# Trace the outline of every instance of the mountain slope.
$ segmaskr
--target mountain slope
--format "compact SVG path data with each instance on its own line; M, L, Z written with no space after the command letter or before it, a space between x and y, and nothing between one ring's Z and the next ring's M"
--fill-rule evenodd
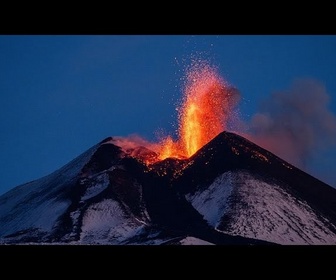
M223 132L207 144L188 160L168 159L148 165L144 163L147 157L156 158L156 154L144 147L127 150L117 145L115 139L110 137L97 144L68 164L46 177L17 187L0 197L0 242L4 244L35 243L52 244L164 244L168 245L221 244L336 244L336 190L293 166L242 137L228 132Z
M175 183L177 191L182 193L186 198L203 216L214 228L225 233L260 239L282 244L336 244L336 190L249 141L232 133L224 132L219 135L191 158L192 163L185 169Z

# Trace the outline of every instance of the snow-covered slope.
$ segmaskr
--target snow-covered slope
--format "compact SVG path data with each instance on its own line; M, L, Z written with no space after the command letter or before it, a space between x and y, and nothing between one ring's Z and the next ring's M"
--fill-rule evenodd
M295 197L282 186L278 184L266 182L246 171L237 171L235 172L227 172L217 177L211 185L205 190L186 195L187 200L195 207L212 226L221 231L231 235L236 235L259 239L286 245L292 245L313 244L317 245L330 244L336 245L336 229L334 225L330 223L328 219L321 214L316 213L304 200Z
M60 243L80 243L89 244L106 243L117 244L136 234L149 220L142 199L141 186L129 177L125 179L125 171L123 166L119 164L125 155L120 149L111 143L111 137L90 149L63 167L51 174L38 180L19 186L8 192L0 197L0 242L5 243L49 242ZM123 191L127 188L130 196L124 196Z
M336 245L336 190L249 141L232 133L222 133L198 152L192 159L193 163L183 170L181 177L177 179L177 187L191 205L201 214L208 224L220 232L268 241L280 244L291 244L295 245L312 244L320 245L324 244Z
M73 188L83 167L97 149L98 145L96 145L63 167L51 174L42 178L19 186L0 196L0 236L5 236L29 230L39 234L39 236L51 230L57 220L67 209L71 203L68 194Z

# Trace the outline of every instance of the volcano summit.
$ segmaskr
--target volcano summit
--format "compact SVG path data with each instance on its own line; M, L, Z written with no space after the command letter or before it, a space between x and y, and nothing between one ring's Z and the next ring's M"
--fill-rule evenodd
M170 158L155 161L158 155L149 149L141 146L127 149L117 145L117 141L112 136L92 147L69 163L53 173L40 179L21 185L0 196L0 244L178 244L296 244L336 244L336 190L257 145L236 134L225 131L219 134L190 157L182 159ZM153 163L146 164L149 157Z

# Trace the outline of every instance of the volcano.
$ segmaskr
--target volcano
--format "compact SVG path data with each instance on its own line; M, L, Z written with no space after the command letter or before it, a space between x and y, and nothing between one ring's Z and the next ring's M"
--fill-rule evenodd
M0 244L94 244L129 245L224 245L228 244L251 245L275 245L336 244L336 190L241 136L225 131L219 134L190 157L182 159L172 158L154 161L157 157L154 151L142 146L127 150L117 145L113 137L107 138L91 148L55 172L42 178L16 187L4 194L0 198ZM150 164L146 163L147 158L152 159Z

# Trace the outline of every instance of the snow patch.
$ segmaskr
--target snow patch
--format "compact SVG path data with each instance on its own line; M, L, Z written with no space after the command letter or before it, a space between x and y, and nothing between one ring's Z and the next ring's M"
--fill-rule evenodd
M138 234L142 230L144 226L142 222L139 222L131 216L126 213L125 212L118 202L110 199L105 199L102 201L92 205L88 208L83 217L82 224L82 230L80 239L81 243L90 244L96 243L97 244L118 244Z
M216 227L220 221L221 217L225 214L228 209L228 200L230 196L233 189L233 176L232 172L226 172L215 179L213 183L207 188L205 190L199 191L193 194L188 194L185 196L186 198L200 214L202 214L204 218L208 223L214 227Z
M109 177L107 173L102 173L94 178L94 180L91 180L89 185L88 185L86 190L82 198L80 199L83 201L87 200L97 195L107 188L109 184Z
M215 244L208 242L204 240L193 237L188 236L188 237L185 238L180 241L180 244L183 245L215 245Z

